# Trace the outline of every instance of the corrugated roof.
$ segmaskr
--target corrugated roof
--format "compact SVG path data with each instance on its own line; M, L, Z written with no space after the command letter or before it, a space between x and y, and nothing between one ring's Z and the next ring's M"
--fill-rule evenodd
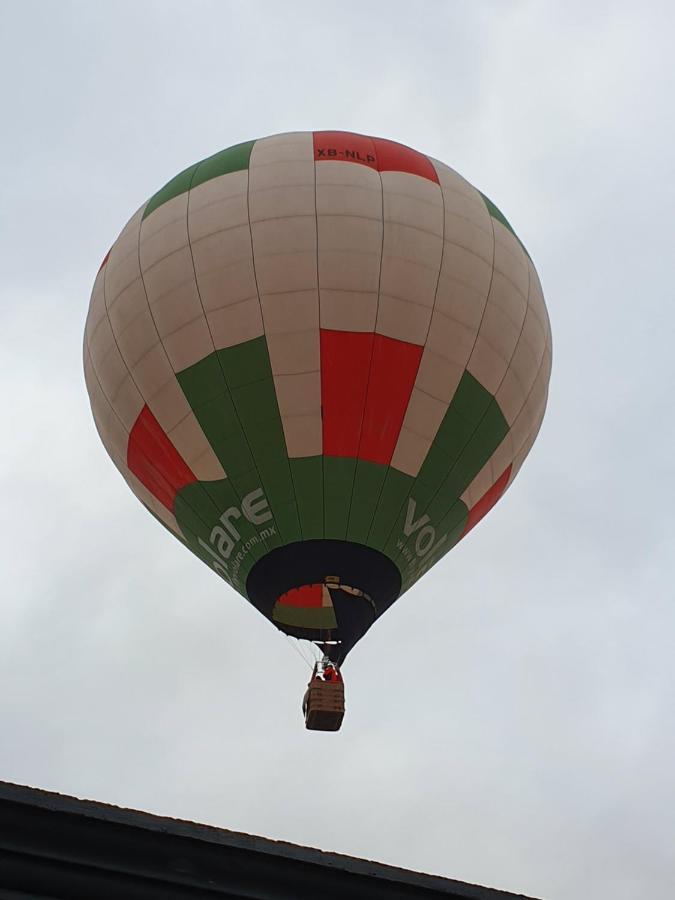
M328 900L360 897L385 900L441 897L465 900L529 900L520 895L415 872L375 862L196 823L159 816L0 781L0 889L15 891L11 896L104 900L116 897L133 898L246 898L250 900Z

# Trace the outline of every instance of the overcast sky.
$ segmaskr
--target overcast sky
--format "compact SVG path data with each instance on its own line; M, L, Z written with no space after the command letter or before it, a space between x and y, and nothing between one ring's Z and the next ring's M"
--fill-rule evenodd
M0 53L1 110L0 362L4 414L0 423L0 779L338 851L555 900L672 900L675 880L675 619L673 210L675 190L672 42L675 16L671 2L339 2L3 2ZM348 129L400 140L450 164L499 204L528 248L541 277L553 327L554 361L548 411L537 443L513 487L487 519L389 612L353 652L346 667L348 713L341 733L307 734L298 709L308 671L289 641L156 523L130 492L101 447L90 412L81 369L82 333L91 287L101 259L131 213L175 172L225 146L273 133L301 129Z

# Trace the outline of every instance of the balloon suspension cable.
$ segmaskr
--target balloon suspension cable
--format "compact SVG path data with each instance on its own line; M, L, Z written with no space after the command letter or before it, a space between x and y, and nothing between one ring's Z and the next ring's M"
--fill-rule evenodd
M294 638L288 635L285 635L288 641L302 659L304 664L311 670L314 668L315 660L310 660L306 657L301 648L301 644L300 639Z

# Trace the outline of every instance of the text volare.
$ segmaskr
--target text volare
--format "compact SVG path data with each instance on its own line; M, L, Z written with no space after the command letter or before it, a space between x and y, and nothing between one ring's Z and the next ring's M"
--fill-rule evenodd
M246 541L242 549L231 559L233 551L241 540L241 534L234 522L243 516L250 523L257 526L270 521L273 517L262 489L258 488L243 497L240 507L232 506L225 510L219 518L220 523L211 530L208 543L199 537L199 544L211 556L214 569L229 580L235 578L243 557L253 545L275 533L274 526L263 529L258 535L254 535Z

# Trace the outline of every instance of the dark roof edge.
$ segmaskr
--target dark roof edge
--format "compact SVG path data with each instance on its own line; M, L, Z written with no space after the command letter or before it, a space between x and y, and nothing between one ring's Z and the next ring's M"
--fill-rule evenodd
M213 826L148 813L90 800L85 800L33 787L0 781L0 807L7 802L56 813L67 814L161 834L185 838L201 842L285 859L410 886L473 900L536 900L524 895L467 883L440 876L426 874L364 859L228 830Z

